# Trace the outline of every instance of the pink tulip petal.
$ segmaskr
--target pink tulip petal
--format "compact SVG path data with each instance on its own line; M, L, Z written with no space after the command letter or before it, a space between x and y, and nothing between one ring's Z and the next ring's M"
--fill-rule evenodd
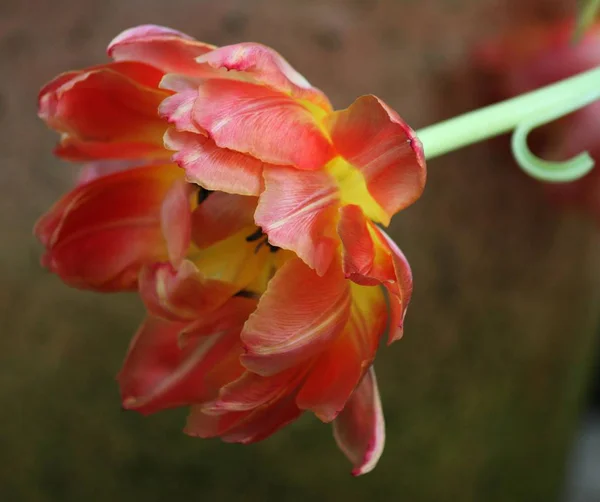
M237 378L242 371L236 356L240 354L239 334L243 321L227 330L218 331L208 336L194 338L182 348L179 344L179 335L185 324L153 318L148 318L134 338L121 371L118 376L124 409L132 409L147 414L166 409L214 399L220 386L233 379ZM215 382L214 373L219 375Z
M221 436L223 441L231 443L250 444L264 440L294 421L302 414L302 410L298 409L295 403L294 395L290 395L277 400L267 407L257 409L247 418Z
M387 288L393 298L390 304L391 314L390 343L402 337L402 325L412 293L412 273L407 260L404 255L396 245L386 234L367 219L360 208L354 204L340 208L340 219L338 225L338 232L343 245L343 267L346 277L358 284L369 285L381 284Z
M159 105L159 114L168 119L168 123L174 126L176 131L187 132L207 135L193 120L192 115L193 108L197 95L196 89L180 92L167 98Z
M251 415L253 411L231 412L223 414L216 414L206 413L202 405L193 405L190 409L190 413L187 418L186 424L184 429L184 433L193 437L199 437L205 439L217 437L223 434L245 418Z
M255 221L269 237L269 242L273 245L293 251L319 275L323 275L329 267L336 252L338 241L335 229L339 199L337 188L332 178L326 172L301 172L292 168L280 167L267 167L264 172L265 189L260 196L255 216Z
M201 406L193 406L184 430L186 434L203 438L220 437L227 442L249 444L265 439L293 421L301 415L302 411L296 407L293 394L250 411L230 412L219 415L207 414L203 411Z
M83 166L77 177L77 183L78 185L87 183L94 180L108 175L138 167L139 167L149 163L143 159L130 159L126 160L108 160L91 162Z
M134 168L102 177L79 186L60 200L36 225L34 232L47 249L43 263L67 283L76 287L105 291L128 290L136 287L138 272L144 264L166 259L167 251L160 223L161 208L166 194L183 173L175 165L165 165Z
M405 256L392 239L382 230L376 229L382 240L381 242L387 244L389 251L390 249L396 279L395 281L384 284L392 296L390 307L392 315L390 323L389 343L399 340L403 335L403 325L409 303L412 295L413 285L412 272L409 263Z
M338 233L343 245L343 267L346 277L352 279L363 278L362 284L366 283L369 276L373 268L375 259L375 244L369 228L369 224L361 208L356 205L345 205L340 210L340 218L338 224ZM371 284L377 284L376 279Z
M363 286L352 284L352 306L349 318L343 332L335 341L317 360L311 370L297 397L297 403L299 408L313 411L323 422L331 422L341 412L352 393L373 361L381 339L387 328L388 310L384 293L380 287Z
M276 399L288 391L294 390L301 377L305 374L306 370L291 368L271 376L261 376L247 371L241 377L222 388L216 400L203 405L203 410L208 413L219 413L235 411L245 411L254 409Z
M63 75L46 85L40 92L38 114L52 128L63 133L57 154L70 160L88 160L110 158L128 158L133 159L151 156L166 156L162 144L162 137L166 128L164 122L158 115L158 104L170 94L155 87L162 74L153 68L140 63L126 62L105 65Z
M404 123L396 113L375 96L361 96L349 108L332 113L325 119L325 123L337 152L361 173L369 193L377 204L382 208L385 214L377 218L368 213L370 219L378 219L387 226L392 215L416 201L422 193L425 185L426 176L425 161L422 147L414 132Z
M331 105L325 95L319 90L311 86L309 82L299 73L276 51L266 46L256 43L240 43L218 48L198 58L198 62L207 64L216 69L224 68L241 72L250 75L255 81L266 85L290 95L295 98L309 101L318 106L328 113L332 111Z
M262 185L262 177L263 163L257 159L244 154L216 146L213 140L203 135L175 131L174 129L169 129L165 136L165 147L176 152L173 156L173 160L186 171L187 178L190 182L198 184L209 190L222 191L233 194L248 195L259 195Z
M149 312L154 316L181 322L192 321L221 306L237 292L237 287L232 284L216 280L207 279L191 261L184 261L177 269L169 263L156 263L143 268L140 274L139 281L140 294Z
M341 413L337 417L333 424L335 440L341 450L352 463L354 467L351 475L358 476L370 472L376 465L383 451L385 440L385 425L374 371L372 367L366 374Z
M141 25L124 31L109 44L107 51L109 56L118 61L140 61L156 67L166 73L196 74L201 75L208 72L215 73L210 70L195 62L196 58L214 49L215 46L197 41L185 34L169 28L153 25Z
M320 118L299 102L287 95L267 87L241 81L221 79L207 79L198 88L198 96L194 105L193 120L201 127L206 130L219 147L226 148L250 155L264 162L282 165L291 165L303 170L319 170L333 157L334 152L319 123Z
M349 285L344 279L339 266L331 266L325 275L321 277L311 270L299 258L294 258L284 264L271 280L266 291L260 299L257 309L248 319L241 336L246 352L241 359L243 365L251 371L266 376L275 374L302 362L327 348L342 330L348 318L350 307L350 296Z
M187 254L191 241L191 197L194 190L192 185L183 180L178 180L173 185L166 195L161 208L161 228L166 241L170 261L177 267Z

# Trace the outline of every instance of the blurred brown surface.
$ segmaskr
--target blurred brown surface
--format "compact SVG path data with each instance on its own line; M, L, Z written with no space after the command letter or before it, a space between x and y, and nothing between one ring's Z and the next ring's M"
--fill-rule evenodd
M375 472L352 480L346 461L336 449L328 427L308 417L262 444L246 447L186 438L180 431L185 414L174 412L148 418L121 412L114 378L142 311L133 296L98 296L71 290L38 267L40 249L31 236L32 223L69 186L75 170L50 157L56 138L34 115L37 89L57 73L103 61L105 44L123 28L149 22L171 26L218 45L245 40L261 41L278 49L313 83L327 92L337 107L346 107L358 94L375 93L393 106L415 129L477 106L477 87L467 71L472 46L517 20L568 12L573 2L554 0L262 0L0 0L0 147L3 162L0 189L0 259L3 286L0 291L0 501L99 501L203 499L257 501L301 500L512 501L554 501L561 486L566 451L579 407L597 329L599 243L593 227L550 210L536 184L512 167L512 160L488 143L431 162L427 192L416 205L395 218L391 232L410 259L415 277L415 293L402 341L381 352L377 363L387 422L387 448Z

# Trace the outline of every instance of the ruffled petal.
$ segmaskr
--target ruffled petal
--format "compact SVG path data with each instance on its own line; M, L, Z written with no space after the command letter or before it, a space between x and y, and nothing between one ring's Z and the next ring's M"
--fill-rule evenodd
M402 337L403 327L403 322L412 293L412 274L407 259L393 241L381 230L365 217L360 207L353 204L340 208L340 219L338 225L338 232L343 245L343 267L345 276L358 284L371 286L378 284L385 286L392 296L390 307L391 312L390 343Z
M252 226L253 218L257 203L257 198L220 192L213 192L195 208L192 214L192 238L195 245L202 249L206 248L239 232L246 227Z
M266 407L255 410L245 419L221 436L222 440L229 443L251 444L264 440L299 418L303 411L296 406L294 395L289 395L275 401Z
M194 104L193 119L199 126L206 130L219 147L226 148L250 155L264 162L281 165L291 165L303 170L316 170L321 168L334 156L334 151L320 124L324 112L318 114L310 110L298 101L285 94L264 86L241 81L221 79L207 79L198 87L198 96Z
M221 191L233 194L258 196L262 187L262 179L263 163L254 157L224 148L217 147L213 140L203 135L181 132L169 129L164 138L166 148L177 151L173 156L174 161L185 170L187 178L190 182L198 184L209 190Z
M317 360L311 370L297 397L298 408L313 411L323 422L330 422L341 412L352 393L373 361L382 336L386 331L388 316L385 296L381 287L363 286L352 284L352 307L348 321L342 334L335 341Z
M302 412L296 405L292 394L250 411L232 412L219 415L206 414L200 405L192 407L184 432L189 435L205 438L220 437L226 442L248 444L263 440L298 418Z
M343 410L333 423L334 437L338 446L352 463L354 467L351 474L356 476L368 473L375 467L383 451L385 440L385 427L383 414L374 371L372 366L355 391Z
M218 48L198 58L198 62L207 64L216 69L224 68L228 70L233 70L244 73L252 77L256 82L264 84L298 99L306 100L318 106L328 113L332 111L331 104L323 92L315 88L278 53L273 49L258 43L240 43Z
M160 221L163 200L174 183L184 175L175 165L165 165L136 168L102 177L79 186L60 200L36 225L34 232L47 249L42 262L68 284L81 288L105 291L126 290L135 288L139 270L144 264L167 259L167 252Z
M350 292L348 282L344 279L339 266L331 266L325 275L320 277L297 257L284 264L269 283L266 291L261 298L256 311L248 319L241 336L246 352L241 359L243 365L251 371L265 376L272 375L298 364L326 349L344 328L350 311Z
M180 334L180 346L184 347L193 342L196 338L209 336L215 333L230 330L234 328L241 327L245 323L249 316L256 308L258 300L240 295L236 295L229 300L217 309L209 313L205 310L200 314L196 320L186 326Z
M422 147L414 132L400 118L396 113L375 96L364 96L357 99L349 108L332 113L325 119L325 123L337 152L352 166L359 171L368 192L373 200L361 205L370 218L386 225L395 213L415 202L423 192L426 179L425 161ZM354 180L346 189L355 191L358 183ZM350 196L347 203L361 204ZM380 214L374 203L384 211Z
M390 303L391 316L388 344L400 339L403 335L403 325L409 303L412 295L413 285L412 272L409 263L405 256L392 239L382 230L376 229L379 236L382 247L386 246L390 253L394 270L395 280L383 283L393 297Z
M236 412L232 412L224 414L214 414L206 413L202 405L192 405L184 429L184 433L193 437L199 437L205 439L218 437L244 418L250 415L253 411Z
M184 346L180 344L179 337L186 324L149 317L136 335L133 340L118 379L120 385L123 405L127 409L134 409L145 414L215 398L219 388L227 382L237 378L243 371L237 359L241 350L238 333L249 310L248 305L241 305L241 314L230 319L223 319L223 312L232 313L228 305L222 310L206 316L204 322L214 328L215 320L220 328L205 336L188 337ZM251 302L251 300L235 298L236 302L242 301Z
M174 95L166 98L159 106L159 114L167 120L177 131L207 135L208 134L193 121L193 108L196 100L198 83L192 84L190 81L179 75L169 74L163 80L162 88L170 88L166 86L171 85L172 90L176 91Z
M300 258L321 276L326 272L336 252L338 241L335 229L339 199L337 188L332 178L326 173L321 171L311 172L303 172L287 167L270 167L264 170L265 189L260 196L255 216L255 221L269 237L269 242L278 247L294 251Z
M177 266L181 263L188 251L191 241L191 197L194 191L194 187L182 179L176 181L166 195L161 210L161 228L166 241L169 258L172 263Z
M241 377L225 386L220 390L218 398L214 401L202 405L205 413L221 413L235 411L247 411L256 408L276 399L287 392L293 391L306 370L291 368L275 375L266 377L250 372L245 372Z
M207 279L192 262L185 260L177 269L169 263L156 263L143 268L140 273L139 282L140 294L149 312L154 316L180 322L191 321L221 306L235 294L238 289L236 285L213 279Z
M101 177L128 170L133 168L142 166L147 163L140 159L130 159L126 160L108 160L92 162L83 166L78 175L76 182L78 185L87 183Z
M206 73L214 73L209 69L195 62L196 58L214 49L213 45L197 41L185 34L176 30L156 25L141 25L124 31L111 41L107 49L108 55L117 61L140 61L156 67L166 73L176 73L198 75Z
M88 160L108 158L128 158L133 159L150 156L168 156L162 145L162 137L166 128L164 122L158 115L158 105L169 93L156 88L157 80L163 75L157 70L141 63L128 62L109 64L63 75L46 85L39 94L38 114L49 126L63 134L56 152L59 156L72 160Z

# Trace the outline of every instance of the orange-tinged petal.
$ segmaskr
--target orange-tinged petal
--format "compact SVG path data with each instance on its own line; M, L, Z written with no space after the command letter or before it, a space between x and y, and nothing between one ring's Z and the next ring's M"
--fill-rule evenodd
M381 338L387 328L387 306L383 290L377 287L352 284L352 307L349 319L344 331L329 348L318 358L297 397L297 404L302 409L313 411L320 419L326 422L332 421L344 407L350 396L373 361Z
M201 405L193 405L190 409L190 413L187 418L186 424L184 429L184 433L193 437L199 437L205 439L218 437L244 418L250 415L253 411L236 412L232 412L224 414L212 414L206 413Z
M205 135L207 133L193 121L192 114L193 108L197 95L197 91L195 88L190 90L184 90L173 95L165 99L159 106L159 114L167 119L168 123L174 126L176 131L196 133ZM170 140L167 138L165 140L168 144Z
M154 316L181 322L192 321L205 314L221 306L235 294L238 289L235 285L216 280L207 279L197 268L194 264L186 260L177 269L169 263L157 263L144 267L140 273L139 282L140 294L149 312Z
M218 398L214 401L202 405L205 413L220 413L234 411L244 411L251 410L272 401L288 391L293 391L306 370L300 370L295 367L270 376L263 376L247 371L241 377L225 386L220 390Z
M252 77L256 82L261 83L288 94L295 98L310 101L327 112L331 112L332 108L326 96L319 90L315 88L278 53L273 49L258 43L241 43L218 48L198 58L198 62L208 64L216 69L224 68L228 70L233 70L244 73Z
M403 335L403 325L407 310L412 294L413 284L411 268L405 256L395 243L386 233L379 229L375 229L380 239L381 244L384 249L386 245L391 257L394 270L395 279L383 283L392 296L390 303L391 316L390 323L390 330L388 344L400 339Z
M165 73L197 74L212 73L210 68L206 68L195 62L196 58L214 49L213 45L197 41L185 34L176 30L156 25L141 25L124 31L111 41L108 47L108 55L117 61L140 61L160 69Z
M60 142L54 150L54 154L58 157L75 162L85 162L90 160L105 159L132 159L145 158L149 160L154 159L160 160L163 162L169 161L169 152L155 144L138 141L108 142L79 140L75 137L66 135L61 138Z
M322 168L334 155L333 149L319 123L320 118L300 102L285 94L265 86L235 80L217 79L207 79L198 87L198 96L194 104L193 119L201 127L206 130L218 146L244 153L268 163L283 165L292 165L301 170L314 170Z
M368 282L369 276L374 266L375 254L375 245L368 221L360 207L356 205L344 205L340 210L340 218L338 224L338 233L343 245L343 267L346 277L352 279L359 281L364 284ZM378 280L374 279L371 284L376 284Z
M169 93L155 87L156 80L163 75L153 68L141 63L128 62L108 64L61 76L44 87L40 93L38 113L50 126L63 134L56 154L71 160L81 160L111 158L138 158L151 155L167 156L162 144L162 137L166 128L164 122L158 115L158 105Z
M186 323L179 323L153 317L149 317L142 324L132 340L122 369L117 377L121 392L122 400L130 406L133 406L137 397L150 395L149 389L160 386L161 382L173 369L179 365L182 359L182 352L177 342L179 333Z
M210 246L229 237L247 227L253 226L253 218L257 203L257 198L220 192L213 192L195 208L192 214L192 238L195 245L202 249Z
M134 338L118 378L121 390L123 405L126 409L134 409L145 414L215 398L220 386L237 377L243 371L236 357L240 352L239 333L242 323L234 325L228 329L215 332L208 336L190 338L183 348L179 343L179 336L185 324L154 318L147 319ZM214 371L220 375L220 381L215 382L211 375Z
M50 95L63 92L81 80L85 80L87 74L108 71L113 71L143 87L153 89L157 89L164 75L164 73L154 67L135 61L129 62L116 62L92 66L85 69L69 71L63 73L59 75L42 87L39 93L38 99L50 94Z
M400 118L397 113L376 97L371 95L358 98L349 108L332 113L325 119L325 123L337 152L350 164L360 172L369 193L385 214L376 218L366 210L369 217L387 225L392 215L416 201L422 193L425 185L426 177L425 161L422 147L414 132Z
M412 293L412 273L406 257L389 237L365 217L361 209L353 204L340 208L340 220L338 224L338 232L343 245L343 267L346 277L359 284L370 285L381 284L386 287L392 296L390 304L391 316L389 343L401 338L403 330L403 322Z
M269 406L255 410L246 418L234 427L230 428L226 433L221 436L222 440L226 442L233 443L250 444L264 440L294 421L302 414L302 410L297 407L295 403L294 395L289 395L275 401Z
M255 221L268 236L270 243L281 248L294 251L299 257L320 275L324 274L330 265L338 247L338 241L335 229L339 199L337 188L332 178L326 173L321 171L311 172L302 172L289 167L269 167L263 172L265 188L259 199L259 203L255 215Z
M208 438L220 436L226 442L248 444L260 441L270 436L299 417L302 412L296 405L292 394L250 411L234 412L229 412L221 415L207 414L203 411L201 406L193 406L184 431L188 435Z
M337 417L333 424L335 440L341 450L352 463L354 467L352 475L357 476L367 473L375 467L383 451L385 440L385 427L383 414L374 371L371 367L341 413Z
M218 332L227 331L241 326L245 323L249 316L255 309L258 300L240 295L236 295L229 300L216 310L209 313L205 312L201 315L193 322L187 325L180 334L180 344L183 348L197 337L206 337Z
M175 181L181 178L183 173L174 165L135 168L102 177L79 186L60 200L36 225L34 232L46 247L43 263L68 284L83 288L110 291L136 288L138 270L146 263L166 259L167 252L160 221L162 206L165 197Z
M331 266L325 275L320 277L297 257L284 264L270 281L267 289L260 299L257 309L248 319L241 336L246 352L241 359L243 365L250 370L261 375L272 375L298 364L326 349L330 344L342 331L347 321L350 309L350 290L348 282L344 279L339 266Z
M221 191L233 194L257 196L261 191L262 183L263 162L249 155L218 147L213 140L203 135L169 129L164 138L166 148L177 151L173 156L173 160L186 172L187 178L190 182L198 184L209 190Z
M194 192L194 187L182 179L175 182L165 196L161 210L161 228L166 241L169 258L174 265L178 266L184 258L188 251L191 241L191 229L192 225L191 216L191 197Z
M142 166L147 163L140 159L128 159L126 160L108 160L92 162L83 166L77 177L77 184L84 184L104 176L127 170L136 167Z

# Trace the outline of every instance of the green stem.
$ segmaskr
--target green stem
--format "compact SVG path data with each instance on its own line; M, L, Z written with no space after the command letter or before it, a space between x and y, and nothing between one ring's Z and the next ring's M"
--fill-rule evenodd
M566 110L564 114L572 112L573 103L577 102L582 106L598 99L600 88L600 68L595 68L554 84L484 108L441 122L417 131L417 135L423 144L426 158L429 160L462 147L482 141L510 131L523 123L530 122L538 116L555 115L554 110Z

